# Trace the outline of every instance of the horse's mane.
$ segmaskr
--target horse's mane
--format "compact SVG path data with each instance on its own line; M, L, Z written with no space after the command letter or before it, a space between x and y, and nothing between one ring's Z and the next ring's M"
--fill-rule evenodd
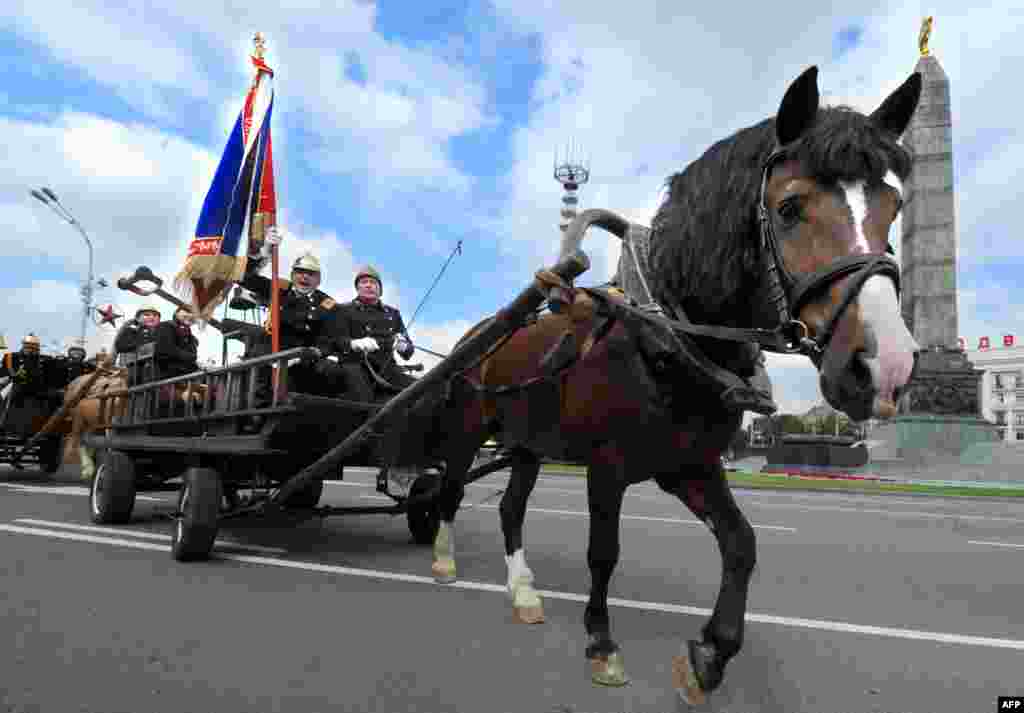
M763 164L776 145L776 120L772 117L713 144L703 155L667 180L668 191L652 222L650 250L651 287L658 302L668 299L681 305L693 321L724 324L749 324L754 296L760 285L760 238L756 208ZM842 106L820 108L814 124L786 153L802 162L805 170L818 181L828 186L839 180L865 179L878 182L890 169L903 181L910 174L911 158L893 134L876 126L867 116L851 108Z

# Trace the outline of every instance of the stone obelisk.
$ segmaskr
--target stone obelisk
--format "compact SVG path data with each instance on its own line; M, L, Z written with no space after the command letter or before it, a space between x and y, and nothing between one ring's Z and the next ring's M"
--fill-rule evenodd
M908 326L923 350L957 348L958 327L957 304L957 240L955 220L952 121L949 78L928 47L932 21L930 16L924 21L919 38L920 57L914 70L922 75L923 85L919 105L903 139L903 144L913 156L913 171L904 189L904 207L902 215L902 271L904 284L903 313Z
M903 137L903 144L914 158L911 174L904 186L901 253L902 269L902 310L905 321L921 348L913 376L900 403L900 415L877 430L875 437L886 445L871 451L874 469L885 464L906 475L930 471L943 464L967 465L965 459L975 457L978 445L985 446L996 440L995 426L980 418L981 371L974 368L958 345L957 282L957 247L950 80L928 47L933 20L930 16L923 21L919 37L920 56L914 71L922 73L922 94L913 119Z

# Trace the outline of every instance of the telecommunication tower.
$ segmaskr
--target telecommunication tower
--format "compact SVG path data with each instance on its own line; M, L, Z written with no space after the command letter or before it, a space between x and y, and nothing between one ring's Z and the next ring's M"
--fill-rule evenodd
M581 158L580 147L571 141L561 162L556 149L554 164L554 177L563 187L560 230L564 233L577 214L578 199L577 190L589 180L590 172L589 156L585 163Z

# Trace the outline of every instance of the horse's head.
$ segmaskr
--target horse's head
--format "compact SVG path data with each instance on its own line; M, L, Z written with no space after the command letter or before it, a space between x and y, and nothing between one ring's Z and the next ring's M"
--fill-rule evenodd
M821 391L828 402L857 420L895 415L898 397L912 375L918 346L902 319L899 301L899 269L890 256L889 231L902 206L902 182L910 173L911 157L898 143L914 113L921 93L921 76L915 73L869 116L848 108L820 108L816 68L810 68L793 83L784 95L775 122L777 148L764 167L761 220L768 260L777 263L780 288L775 295L785 298L791 316L806 326L810 354L820 372Z

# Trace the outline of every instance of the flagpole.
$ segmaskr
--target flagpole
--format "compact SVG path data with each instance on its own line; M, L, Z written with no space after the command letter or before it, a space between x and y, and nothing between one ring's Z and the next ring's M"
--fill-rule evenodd
M271 299L270 310L271 344L272 352L280 352L280 313L279 252L277 244L271 244ZM257 32L254 38L255 50L253 55L261 64L264 57L265 43L262 33ZM279 369L275 368L273 372L273 391L277 392L280 379ZM260 79L260 69L257 69L256 82Z

